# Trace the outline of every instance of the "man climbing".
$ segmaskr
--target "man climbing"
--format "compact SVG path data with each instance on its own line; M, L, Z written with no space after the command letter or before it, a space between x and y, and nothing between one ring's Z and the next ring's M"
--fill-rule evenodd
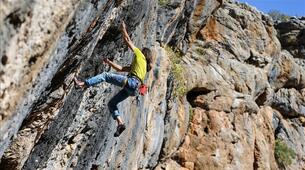
M81 87L87 87L95 85L102 82L105 82L113 84L117 86L123 87L123 89L121 90L109 101L108 106L109 110L112 115L113 119L117 121L118 126L114 136L117 137L126 129L124 122L121 116L122 114L118 109L118 104L130 96L135 96L139 87L143 84L145 77L146 73L151 70L152 66L152 54L151 50L147 48L143 48L141 52L133 43L130 38L126 30L125 22L122 22L121 26L121 30L124 40L128 46L133 51L135 55L132 62L130 66L125 66L123 67L113 62L108 59L104 59L103 61L119 72L128 72L128 76L124 76L119 74L104 72L100 74L85 80L86 81L81 81L76 78L74 80L77 85Z

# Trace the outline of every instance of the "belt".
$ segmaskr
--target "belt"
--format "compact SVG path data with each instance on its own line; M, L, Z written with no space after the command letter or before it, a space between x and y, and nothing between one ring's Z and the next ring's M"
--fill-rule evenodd
M134 78L139 81L140 84L142 84L142 82L138 76L132 74L128 74L130 75L127 75L127 77L132 78Z
M135 79L139 82L139 86L138 84L139 87L142 83L142 82L136 75L130 74L126 76L129 78L133 78ZM128 79L126 79L124 83L124 87L127 85Z

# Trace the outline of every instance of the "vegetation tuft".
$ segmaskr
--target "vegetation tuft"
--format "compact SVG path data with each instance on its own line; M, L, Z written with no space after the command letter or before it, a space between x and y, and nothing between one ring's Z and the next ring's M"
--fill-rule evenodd
M274 152L276 160L279 166L284 167L288 166L292 164L293 159L295 159L296 155L294 151L290 148L288 147L286 143L285 143L280 139L276 139L275 144L275 152Z
M206 52L202 49L204 48L196 48L195 51L198 55L204 55L205 53Z
M169 4L169 0L159 0L158 2L160 6L165 6Z
M277 10L273 10L269 12L268 11L268 15L275 21L279 21L284 22L289 21L290 17L290 16L284 14Z
M166 50L171 62L171 73L173 74L175 81L175 87L174 96L177 97L181 97L185 95L187 90L186 88L184 74L185 70L181 64L182 57L182 53L178 50L168 46L166 46L165 49Z

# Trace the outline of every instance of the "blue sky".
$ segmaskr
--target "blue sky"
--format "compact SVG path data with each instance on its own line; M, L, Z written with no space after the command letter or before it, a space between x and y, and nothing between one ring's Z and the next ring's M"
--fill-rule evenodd
M267 13L272 10L277 10L287 15L294 16L305 16L305 0L237 0L241 2L246 2L252 6L254 6L259 10L265 12L263 13Z

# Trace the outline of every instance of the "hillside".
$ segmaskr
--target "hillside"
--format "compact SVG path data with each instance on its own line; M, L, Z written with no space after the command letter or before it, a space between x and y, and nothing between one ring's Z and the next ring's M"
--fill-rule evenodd
M85 0L1 0L0 5L0 101L0 169L154 169L158 170L187 169L203 170L220 169L237 170L250 169L305 169L305 18L291 18L288 22L274 23L271 17L248 5L230 0L93 0L89 1ZM82 90L73 83L74 76L84 79L105 71L115 72L101 61L106 57L123 65L131 64L133 54L124 43L119 29L122 19L126 22L127 28L133 42L138 48L147 47L152 49L155 57L153 70L148 74L145 81L149 86L149 92L146 96L130 97L119 105L120 109L124 114L127 128L119 138L112 137L116 127L107 106L109 99L121 89L105 83Z

